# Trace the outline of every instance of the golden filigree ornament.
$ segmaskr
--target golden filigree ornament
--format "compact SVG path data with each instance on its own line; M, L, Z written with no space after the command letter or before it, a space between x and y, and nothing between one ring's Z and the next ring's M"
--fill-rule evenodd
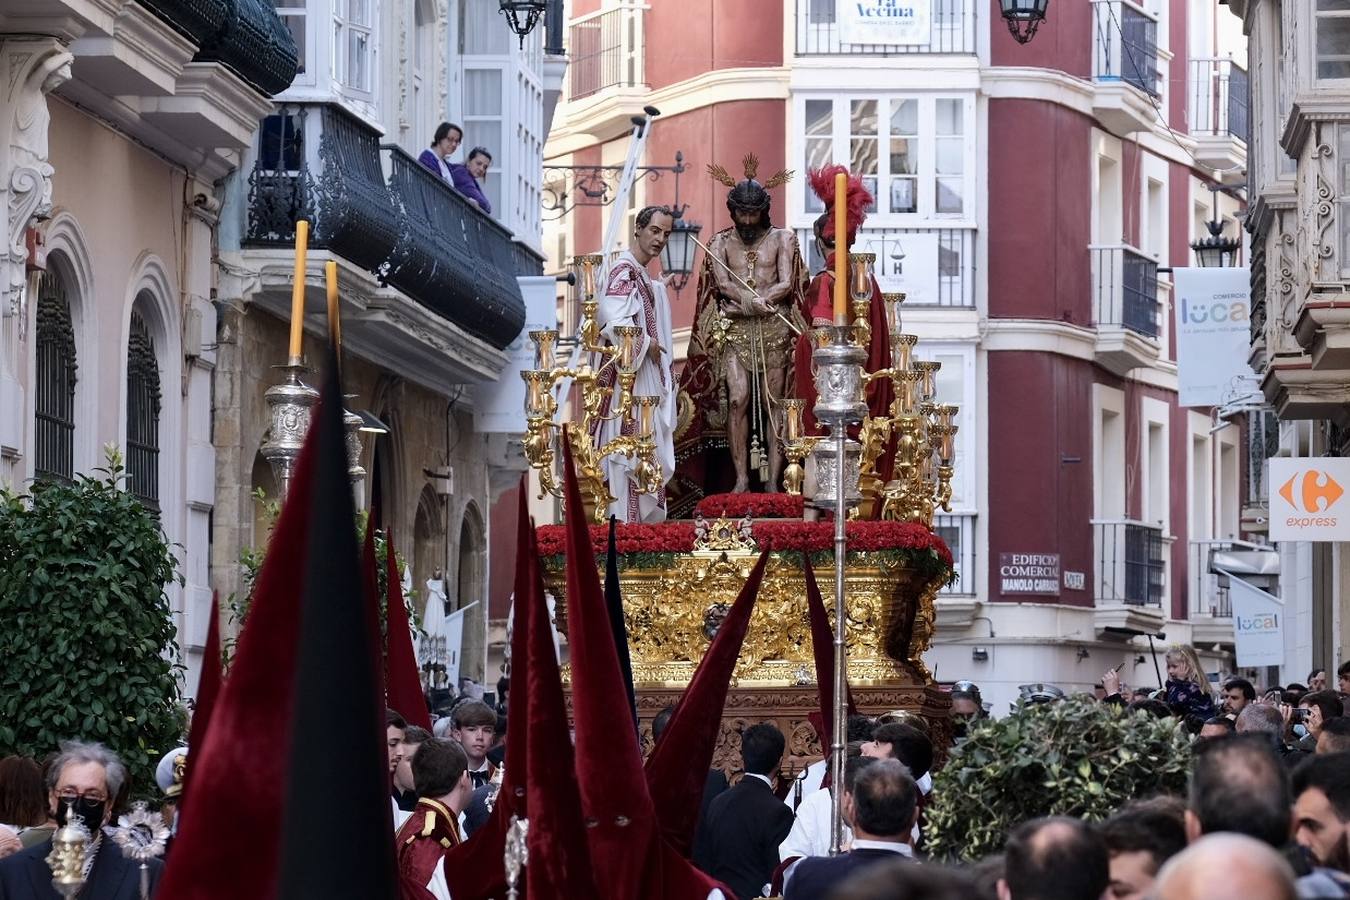
M639 493L658 494L664 490L665 475L657 458L653 424L660 397L633 395L639 361L636 357L644 331L636 326L619 326L611 329L616 343L604 342L596 315L598 311L597 281L605 257L593 254L574 257L573 263L582 316L575 339L579 349L577 365L561 366L555 357L560 335L556 328L529 331L534 347L534 368L520 373L526 385L526 434L521 443L527 463L540 474L540 499L549 494L562 499L563 489L557 472L564 432L571 444L586 513L596 523L602 522L609 506L615 500L606 483L605 459L622 455L634 460L633 478ZM568 379L579 393L580 421L564 430L555 389ZM598 446L594 437L601 422L622 421L621 433Z
M742 544L741 550L708 550L676 556L662 568L623 568L620 575L635 684L666 687L686 685L756 562L756 552ZM852 686L890 684L912 679L918 684L930 683L918 658L932 636L933 603L943 578L932 579L889 554L850 554L845 588L848 599L847 673ZM804 576L799 554L772 554L756 602L735 674L740 686L798 686L802 672L815 672ZM557 622L560 633L567 634L566 575L561 567L544 571L546 588L558 599ZM729 547L740 536L740 524L725 520L707 528L710 536L716 528ZM819 583L827 610L833 606L833 584L823 578ZM570 681L570 669L564 666L564 679Z
M736 523L722 517L710 523L702 515L696 515L693 551L695 556L717 555L725 553L743 556L753 554L758 549L752 534L753 521L748 514Z
M899 307L905 299L904 293L883 293L891 345L891 367L861 374L865 385L882 378L892 382L894 398L887 415L865 418L858 437L862 446L859 483L862 500L859 507L859 516L913 522L931 527L938 510L950 511L958 406L937 403L937 374L941 369L941 363L914 359L918 336L902 333ZM856 342L865 347L870 339L871 273L876 260L873 254L849 253L849 290L854 318L852 324ZM892 478L883 484L877 473L890 453Z
M708 165L706 170L709 176L719 183L729 188L734 188L738 182L723 166L714 163ZM767 190L771 190L782 185L789 183L795 174L793 170L781 169L761 185ZM742 164L745 180L750 181L755 180L758 173L759 159L755 154L749 153L742 160Z

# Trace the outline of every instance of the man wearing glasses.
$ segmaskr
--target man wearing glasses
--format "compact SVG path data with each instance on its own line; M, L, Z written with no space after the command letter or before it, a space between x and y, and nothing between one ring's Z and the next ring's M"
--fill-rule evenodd
M118 845L101 830L111 821L113 806L126 780L126 768L117 755L99 743L62 743L61 752L50 765L47 776L48 800L58 823L65 825L69 816L79 816L90 833L84 871L85 884L78 896L89 900L138 900L140 893L139 864L123 856ZM53 849L49 840L0 862L0 898L7 900L55 900L58 896L52 886L52 873L46 859ZM150 897L154 894L162 869L161 861L153 859L148 862Z

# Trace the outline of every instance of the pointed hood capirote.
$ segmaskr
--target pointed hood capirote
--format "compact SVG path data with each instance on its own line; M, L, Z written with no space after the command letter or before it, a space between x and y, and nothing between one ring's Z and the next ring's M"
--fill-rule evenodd
M485 900L503 896L507 889L503 864L506 835L512 815L527 818L527 799L525 785L527 765L527 749L531 734L528 708L531 661L530 651L532 617L528 615L525 600L532 589L528 555L537 556L528 510L528 488L522 478L519 494L517 553L514 584L514 609L510 642L511 652L510 689L507 702L508 736L506 742L503 777L489 819L465 841L447 852L444 867L448 887L455 900Z
M767 549L761 555L731 608L723 620L646 765L647 779L659 821L669 846L687 858L690 854L702 801L702 795L720 732L725 702L769 558Z
M392 529L386 535L386 575L387 595L386 624L387 643L386 658L389 706L400 712L409 724L417 725L430 732L432 725L422 688L413 646L410 623L403 595L400 575L397 564Z
M222 660L219 631L219 608L218 595L213 593L208 631L202 655L202 668L195 699L188 745L189 751L204 745L210 722L222 683ZM188 789L191 783L193 768L189 761L184 773L184 782L179 804L179 816L188 801Z
M803 554L809 620L818 694L819 709L808 716L821 740L822 752L828 757L833 738L834 682L835 650L828 615L810 559L810 553ZM846 680L847 713L851 715L858 713Z
M704 899L719 883L700 872L667 843L660 831L637 740L626 729L614 730L613 723L627 703L613 638L609 625L569 440L564 436L567 601L577 773L590 858L599 897L605 900Z
M522 521L528 526L522 530L522 573L528 589L516 595L517 621L528 618L528 677L515 688L527 696L529 742L526 748L526 802L529 810L528 863L525 875L528 900L567 900L598 895L592 872L567 712L541 573L535 532L522 508Z

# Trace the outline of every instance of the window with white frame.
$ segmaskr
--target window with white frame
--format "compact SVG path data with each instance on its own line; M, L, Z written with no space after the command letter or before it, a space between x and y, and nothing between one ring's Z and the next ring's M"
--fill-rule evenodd
M1315 13L1316 49L1316 71L1318 79L1350 79L1350 2L1346 0L1317 0Z
M505 67L470 67L466 65L464 72L463 121L466 162L473 148L482 147L492 156L487 174L480 187L491 205L494 216L501 216L501 171L505 150L503 138L504 106L503 86Z
M973 132L974 105L970 98L923 95L882 95L854 97L803 97L797 109L803 163L807 169L845 161L877 199L871 214L883 218L956 218L972 216L973 143L967 139ZM804 211L809 214L822 212L824 207L803 179Z
M349 92L364 95L373 94L375 41L373 31L375 0L335 0L334 13L334 35L333 52L335 81Z
M298 62L297 77L304 76L309 70L308 54L310 45L307 32L306 0L275 0L275 11L290 32L296 45Z

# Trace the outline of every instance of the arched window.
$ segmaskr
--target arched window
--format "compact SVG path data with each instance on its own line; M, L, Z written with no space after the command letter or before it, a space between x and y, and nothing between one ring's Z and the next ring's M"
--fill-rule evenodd
M478 600L485 600L483 578L483 552L481 530L476 511L471 507L465 511L461 526L458 550L458 575L457 580L458 594L456 607L461 609Z
M147 506L158 509L159 491L159 425L161 405L160 374L150 331L141 315L133 310L130 322L127 356L127 383L126 428L128 487Z
M39 279L36 316L35 452L34 467L35 477L71 480L74 474L75 393L77 377L76 345L69 302L62 279L54 266Z

